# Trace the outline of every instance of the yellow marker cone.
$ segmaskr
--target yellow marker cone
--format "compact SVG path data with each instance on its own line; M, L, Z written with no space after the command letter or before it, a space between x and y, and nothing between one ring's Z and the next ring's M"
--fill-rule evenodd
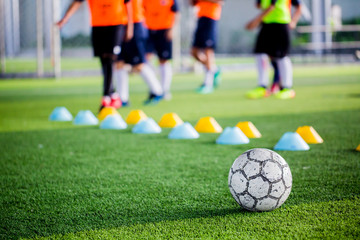
M210 117L202 117L197 123L195 127L196 131L200 133L220 133L224 130L222 128L217 122L214 118Z
M309 126L300 126L302 127L298 127L298 128L296 131L304 140L306 143L311 144L316 144L323 143L323 139L320 136L315 130L313 127Z
M174 127L179 125L183 123L183 122L179 116L175 113L166 113L168 114L164 114L159 122L159 126L163 128L174 128Z
M117 110L115 108L111 107L104 107L100 112L98 115L98 119L101 121L105 119L108 115L112 115L119 114Z
M252 122L248 121L244 121L246 122L240 122L235 126L239 128L248 138L261 138L262 135L261 134Z
M148 118L145 113L141 110L132 110L127 117L126 122L128 124L136 124L142 120L144 120Z
M356 151L359 151L360 153L360 143L356 149Z

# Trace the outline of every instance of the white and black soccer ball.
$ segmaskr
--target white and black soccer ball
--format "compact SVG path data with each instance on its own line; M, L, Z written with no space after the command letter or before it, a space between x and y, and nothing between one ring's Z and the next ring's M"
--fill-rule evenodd
M271 211L281 206L286 200L291 192L292 184L292 177L290 169L286 161L277 153L268 149L256 148L247 151L240 155L234 162L229 172L228 183L231 194L239 205L244 208L251 211Z

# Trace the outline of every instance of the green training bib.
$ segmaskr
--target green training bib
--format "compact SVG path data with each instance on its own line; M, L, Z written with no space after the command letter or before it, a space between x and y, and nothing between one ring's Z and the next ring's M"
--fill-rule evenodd
M277 0L275 4L275 9L263 18L263 22L266 23L275 23L286 24L290 23L291 19L291 15L290 10L291 3L290 0ZM271 5L271 0L261 0L261 8L264 10L270 7Z

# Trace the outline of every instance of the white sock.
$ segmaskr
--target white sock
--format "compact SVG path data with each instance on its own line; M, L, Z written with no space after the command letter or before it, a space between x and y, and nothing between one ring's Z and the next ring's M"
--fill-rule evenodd
M205 73L204 85L207 86L211 87L212 85L213 87L214 77L214 72L210 70L206 70Z
M167 62L163 64L160 64L160 68L161 84L164 94L169 93L170 93L170 89L171 85L173 72L172 71L172 67L170 62Z
M126 69L116 69L115 71L116 87L116 91L119 95L122 102L128 102L129 98L129 75Z
M156 95L162 95L163 93L162 87L161 86L154 72L149 65L145 64L143 64L140 74L148 86L150 90L150 92Z
M268 56L265 54L256 54L255 59L256 57L256 64L258 75L258 85L261 86L267 87L269 82L268 65Z
M290 59L288 56L284 56L286 57L278 59L276 61L278 65L279 71L280 77L281 75L280 82L281 87L286 88L292 88L293 84L293 75L292 64Z
M151 59L146 60L145 64L146 64L152 69L155 74L157 74L157 68L158 70L157 66L155 66L154 62L151 60L154 58L149 58Z

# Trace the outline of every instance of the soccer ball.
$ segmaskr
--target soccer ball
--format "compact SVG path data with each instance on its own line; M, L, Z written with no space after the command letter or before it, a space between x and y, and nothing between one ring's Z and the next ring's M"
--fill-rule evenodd
M271 211L281 206L286 200L291 192L292 182L292 177L290 169L285 160L277 153L268 149L256 148L247 151L240 155L234 162L229 172L228 183L231 194L239 205L244 208L251 211Z

